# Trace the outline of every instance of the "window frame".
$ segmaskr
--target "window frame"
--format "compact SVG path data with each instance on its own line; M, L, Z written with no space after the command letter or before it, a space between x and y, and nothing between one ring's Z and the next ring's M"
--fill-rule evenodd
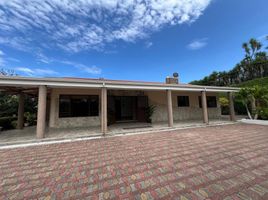
M190 100L189 96L184 95L181 95L177 96L177 106L180 107L190 107ZM183 98L183 102L185 100L187 101L183 103L187 103L182 105L180 104L181 100L180 102L179 98Z
M218 106L217 96L207 96L206 98L207 104L207 108L217 108ZM209 106L212 104L209 103L209 99L210 99L213 98L214 99L215 97L215 105L213 106ZM202 108L202 100L201 96L198 96L199 104L199 108Z
M66 95L64 94L59 96L59 103L58 112L59 110L58 117L61 118L70 118L89 117L99 117L100 113L99 104L99 95ZM79 109L79 107L75 107L75 104L78 104L80 99L81 103L84 100L86 100L85 104L85 109L87 108L86 114L77 114L77 109ZM65 99L66 103L67 101L69 105L66 105L67 110L65 114L63 111L64 109L61 104ZM95 110L93 109L91 109L92 103L95 99L96 106Z

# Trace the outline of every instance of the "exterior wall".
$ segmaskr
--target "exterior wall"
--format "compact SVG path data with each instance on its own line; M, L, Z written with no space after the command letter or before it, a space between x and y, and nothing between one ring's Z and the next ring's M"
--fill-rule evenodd
M174 121L185 120L201 120L203 119L202 108L199 108L199 103L198 96L202 95L198 92L172 92L173 115ZM164 122L168 121L167 110L167 93L164 91L149 91L151 92L147 92L147 94L149 98L149 105L153 105L157 107L152 117L152 121L155 122ZM221 111L220 106L218 102L218 97L216 93L207 93L207 96L217 96L217 108L208 108L209 118L212 119L219 118L221 115ZM189 96L189 99L190 107L178 107L177 104L177 96Z
M52 89L51 96L51 103L49 127L61 128L78 127L99 126L101 125L101 121L100 101L99 104L99 116L95 117L77 117L59 118L59 99L60 95L99 95L99 99L100 97L100 93L101 91L97 89L89 89L91 90L83 89Z
M99 117L86 117L64 118L59 118L59 95L99 95L100 98L101 90L95 89L89 89L91 90L83 89L52 89L51 95L50 112L49 127L61 128L76 127L100 126L101 122L101 113L100 106L101 100L99 103ZM201 96L201 93L197 92L172 92L172 96L173 112L174 121L185 120L203 120L202 108L199 108L198 96ZM135 96L140 94L148 96L149 101L149 105L155 105L156 109L152 117L152 122L168 122L167 105L167 93L164 91L148 91L144 92L134 91L109 91L108 89L108 94L128 96ZM218 96L217 98L217 108L208 108L209 118L212 119L219 118L221 115L221 110L218 101ZM177 96L180 95L185 96L189 96L190 107L177 107ZM207 93L207 96L217 96L217 93Z

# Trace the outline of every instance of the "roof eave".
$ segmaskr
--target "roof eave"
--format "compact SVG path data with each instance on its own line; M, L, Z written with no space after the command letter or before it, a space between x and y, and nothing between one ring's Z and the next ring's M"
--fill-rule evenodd
M163 84L155 83L156 84L150 83L128 82L126 83L113 81L97 80L78 80L68 79L68 80L61 78L39 78L17 77L0 77L0 85L5 86L15 86L26 87L33 86L37 87L41 85L45 85L51 87L62 87L85 88L100 88L105 87L109 89L116 89L147 90L161 90L184 91L198 91L219 92L235 92L239 91L239 88L225 87L204 86L190 85Z

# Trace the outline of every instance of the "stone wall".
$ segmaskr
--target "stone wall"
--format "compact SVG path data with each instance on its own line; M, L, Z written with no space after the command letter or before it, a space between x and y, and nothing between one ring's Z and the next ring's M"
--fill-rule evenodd
M173 115L174 121L185 120L203 120L203 117L202 108L199 108L199 102L198 98L201 94L197 92L174 92L172 93ZM156 109L152 117L152 121L155 122L164 122L168 121L167 106L167 99L166 92L162 91L153 91L151 92L147 92L147 94L149 98L149 104L152 105L156 106ZM220 118L221 114L221 109L218 102L218 104L217 108L208 108L209 118L211 119L215 119ZM181 96L189 96L190 107L178 107L177 104L177 96ZM217 94L215 93L208 93L207 96L217 96Z
M76 117L72 118L57 118L56 120L57 128L63 128L80 127L85 127L96 126L100 126L100 117Z
M203 117L202 108L188 107L190 108L182 108L174 107L173 105L173 115L174 121L185 120L203 120ZM167 106L165 105L156 105L155 104L156 108L155 112L152 117L152 122L164 122L168 121L167 112ZM221 114L221 109L219 108L208 108L209 118L210 119L215 119L220 118Z

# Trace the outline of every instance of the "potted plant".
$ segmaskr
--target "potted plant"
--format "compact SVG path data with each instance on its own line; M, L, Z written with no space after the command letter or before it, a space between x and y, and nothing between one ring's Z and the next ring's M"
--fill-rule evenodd
M145 111L146 117L146 122L148 123L152 123L152 116L155 111L156 107L157 106L152 105L148 105L150 106L146 107Z

